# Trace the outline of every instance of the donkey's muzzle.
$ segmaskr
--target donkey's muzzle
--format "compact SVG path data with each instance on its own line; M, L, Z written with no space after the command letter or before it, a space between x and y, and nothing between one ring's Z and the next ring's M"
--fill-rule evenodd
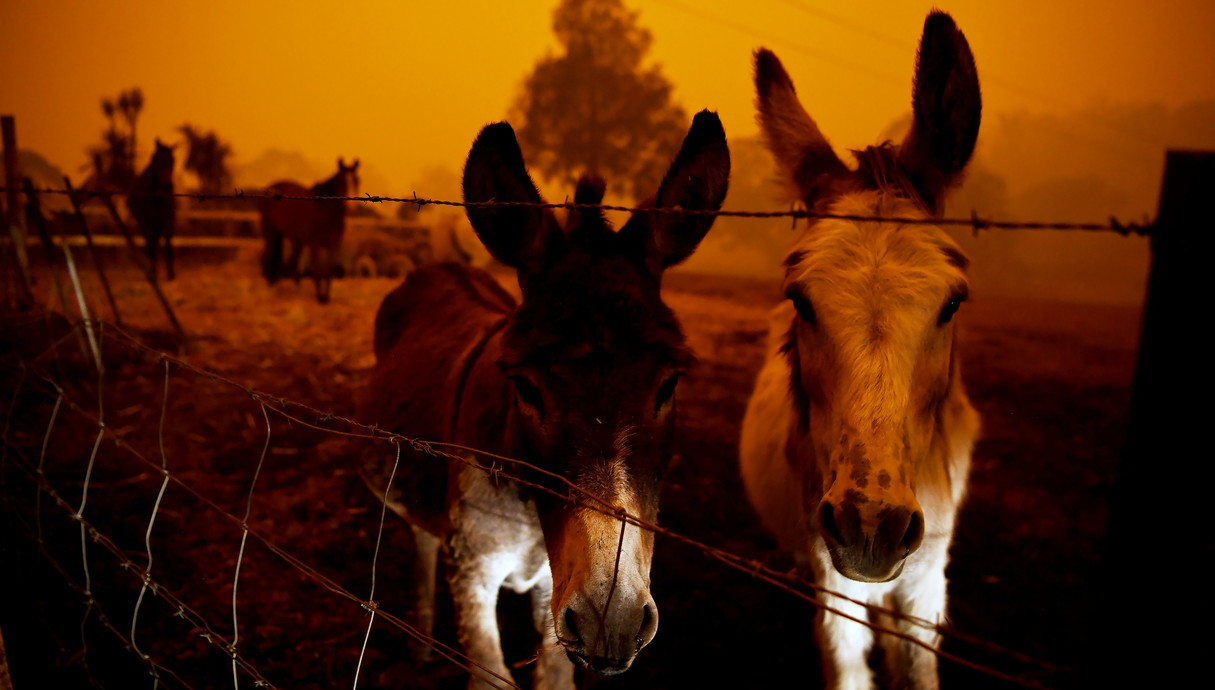
M898 505L882 504L878 508L862 511L862 506L854 501L846 498L837 505L825 499L820 503L818 518L820 532L825 540L835 568L846 577L863 582L885 582L895 579L901 574L906 558L919 548L924 534L924 519L922 511Z
M643 597L630 601L614 600L610 602L609 616L600 616L600 608L577 593L571 597L562 615L555 620L557 637L565 647L568 657L577 665L603 675L613 675L623 672L630 667L638 652L652 640L657 630L658 618L656 604L647 591Z

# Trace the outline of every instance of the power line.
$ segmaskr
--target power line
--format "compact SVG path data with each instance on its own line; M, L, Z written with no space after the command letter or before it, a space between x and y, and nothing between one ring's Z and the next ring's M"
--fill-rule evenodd
M910 46L889 35L855 23L828 11L810 6L798 0L779 0L784 4L799 11L836 25L880 43L906 51ZM992 84L1007 92L1012 92L1030 100L1049 105L1062 110L1070 107L1063 101L998 75L985 71L982 78L985 85ZM1091 121L1105 127L1108 131L1133 139L1155 151L1159 148L1159 143L1151 141L1141 132L1127 128L1106 118L1089 116ZM1063 126L1073 137L1078 133L1074 128ZM1076 138L1093 140L1082 135ZM1144 155L1144 152L1137 152L1133 155Z
M887 73L875 70L855 62L843 59L831 53L756 30L750 27L677 0L654 0L658 3L679 11L766 42L779 43L801 53L843 69L861 74L877 80L898 85L905 84L906 80Z

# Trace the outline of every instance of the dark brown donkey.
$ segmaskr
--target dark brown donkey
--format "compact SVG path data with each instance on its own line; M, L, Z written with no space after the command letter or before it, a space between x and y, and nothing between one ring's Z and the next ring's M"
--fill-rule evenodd
M468 216L479 238L496 259L516 269L523 299L520 305L488 273L465 265L439 264L416 271L383 301L374 326L377 365L362 412L366 420L408 437L455 444L521 460L561 476L611 510L621 510L648 522L657 520L659 482L670 457L678 380L693 361L676 318L659 296L663 271L690 256L712 225L718 210L728 189L729 155L722 125L714 113L700 112L648 209L680 208L693 213L637 212L615 233L598 209L575 209L562 227L550 210L523 206L468 207ZM406 447L388 505L412 524L418 547L418 623L429 634L433 624L434 571L440 544L447 555L460 640L468 657L503 679L511 678L503 659L495 610L500 587L531 593L535 624L543 639L535 687L572 687L574 667L565 657L604 675L623 672L655 634L659 614L648 589L654 534L585 506L593 502L557 479L469 450L452 451L485 468L495 467L554 490L560 497ZM462 177L466 202L541 202L508 123L486 126L473 145ZM381 456L365 464L367 481L382 497L392 460ZM576 191L577 203L599 203L605 183L584 177ZM469 687L506 685L477 669Z

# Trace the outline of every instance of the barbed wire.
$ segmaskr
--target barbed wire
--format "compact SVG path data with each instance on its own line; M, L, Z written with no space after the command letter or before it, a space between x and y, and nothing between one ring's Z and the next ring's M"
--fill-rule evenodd
M1112 216L1105 222L1031 221L1000 220L981 217L973 210L970 218L943 218L896 216L879 216L818 212L800 208L777 211L756 211L697 209L685 209L677 206L659 208L604 204L537 202L503 201L494 200L479 202L455 201L418 197L399 197L365 194L361 196L327 196L291 195L274 192L243 191L238 189L231 193L205 194L190 192L150 193L114 190L76 190L76 194L88 197L109 198L116 196L163 197L186 198L202 201L225 200L261 200L280 201L394 203L413 204L419 210L426 206L469 208L488 208L511 207L551 209L586 209L617 212L687 215L704 215L758 219L783 218L810 220L831 219L858 222L878 222L911 225L928 225L968 227L976 234L983 230L1037 230L1113 232L1125 237L1133 236L1146 237L1154 233L1154 222L1122 222ZM72 195L71 191L60 188L33 189L38 194ZM0 186L0 191L6 191L7 187Z
M938 624L829 590L792 572L775 571L762 563L716 548L628 514L611 506L595 495L581 489L561 476L520 460L454 444L430 442L405 437L329 412L324 412L309 405L265 393L147 346L130 333L108 324L101 332L109 339L117 340L162 362L171 362L184 369L240 390L262 406L292 422L313 429L349 437L386 440L398 444L409 444L413 449L436 457L457 461L474 468L619 519L623 522L674 539L699 550L704 554L752 577L780 588L809 603L885 634L889 634L922 647L940 656L986 674L1029 687L1039 687L1036 683L1005 674L936 648L912 636L842 612L804 590L835 597L866 609L1008 657L1051 673L1070 674L1069 670ZM568 489L565 494L506 472L497 465L498 460L561 482ZM339 422L360 430L362 434L320 425L327 422ZM293 407L315 416L316 424L286 410ZM466 453L493 461L489 468L460 453ZM343 590L343 595L358 600L356 596ZM241 520L231 515L232 520L240 524Z

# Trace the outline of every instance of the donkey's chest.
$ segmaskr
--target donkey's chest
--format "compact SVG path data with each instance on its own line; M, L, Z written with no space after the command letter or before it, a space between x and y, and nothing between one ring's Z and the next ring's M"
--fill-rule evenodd
M517 486L510 483L494 483L483 470L467 467L460 470L459 483L460 489L459 498L450 506L450 518L454 529L453 550L457 558L472 558L481 560L501 577L505 586L519 592L528 591L548 573L549 566L542 530L534 502L522 499Z

